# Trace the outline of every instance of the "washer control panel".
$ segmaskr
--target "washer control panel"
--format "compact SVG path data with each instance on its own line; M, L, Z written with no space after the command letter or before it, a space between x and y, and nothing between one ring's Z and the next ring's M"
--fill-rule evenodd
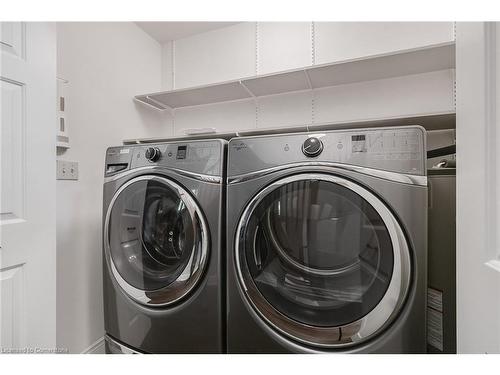
M195 173L218 176L222 175L222 166L223 154L226 141L222 140L204 140L202 141L176 142L163 143L148 145L139 145L112 147L107 150L106 157L106 165L105 176L110 176L126 170L131 169L152 166L158 166L177 169Z

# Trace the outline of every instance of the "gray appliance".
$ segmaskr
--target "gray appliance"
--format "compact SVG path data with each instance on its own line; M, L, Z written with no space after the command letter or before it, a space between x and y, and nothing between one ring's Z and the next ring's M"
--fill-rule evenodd
M227 264L227 347L229 353L304 353L327 352L378 353L426 353L427 227L427 200L428 196L425 157L425 131L422 127L412 126L401 128L381 128L316 132L237 138L230 140L228 148L227 192Z
M112 147L107 150L104 185L103 236L104 260L103 264L104 306L106 351L114 353L144 352L149 353L220 353L224 351L224 299L222 281L223 260L221 246L222 217L224 188L223 179L226 142L222 140L204 140L130 146Z
M429 353L444 353L449 354L456 353L456 172L455 168L428 168L429 192L428 267L428 290L427 337Z

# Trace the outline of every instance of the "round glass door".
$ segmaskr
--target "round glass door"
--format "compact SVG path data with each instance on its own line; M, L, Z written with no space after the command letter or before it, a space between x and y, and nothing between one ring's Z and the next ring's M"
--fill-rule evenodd
M196 285L202 274L207 262L208 248L206 225L194 200L181 186L165 178L157 176L140 176L126 183L114 195L107 213L105 224L105 246L108 263L115 278L124 291L134 300L149 305L167 305L175 302L190 292Z
M300 341L319 346L340 346L358 343L372 336L391 321L403 301L409 284L409 254L402 230L393 215L379 199L367 190L356 184L340 177L321 174L309 174L289 177L272 184L255 197L245 211L238 229L236 257L240 278L250 302L265 319L280 331Z

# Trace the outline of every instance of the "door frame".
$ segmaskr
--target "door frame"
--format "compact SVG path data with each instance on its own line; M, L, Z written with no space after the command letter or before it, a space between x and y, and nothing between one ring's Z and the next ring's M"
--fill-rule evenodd
M500 108L500 45L499 24L492 22L457 22L456 27L456 95L457 191L456 201L457 209L456 225L457 263L457 353L500 353L500 348L500 220L500 188L499 179L500 155L499 151L500 133L497 113Z

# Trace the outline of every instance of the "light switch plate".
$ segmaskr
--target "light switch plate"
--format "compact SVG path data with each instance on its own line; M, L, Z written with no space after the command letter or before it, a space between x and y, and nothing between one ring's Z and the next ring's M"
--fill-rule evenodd
M78 180L78 162L69 161L63 160L57 160L57 179L60 180Z

